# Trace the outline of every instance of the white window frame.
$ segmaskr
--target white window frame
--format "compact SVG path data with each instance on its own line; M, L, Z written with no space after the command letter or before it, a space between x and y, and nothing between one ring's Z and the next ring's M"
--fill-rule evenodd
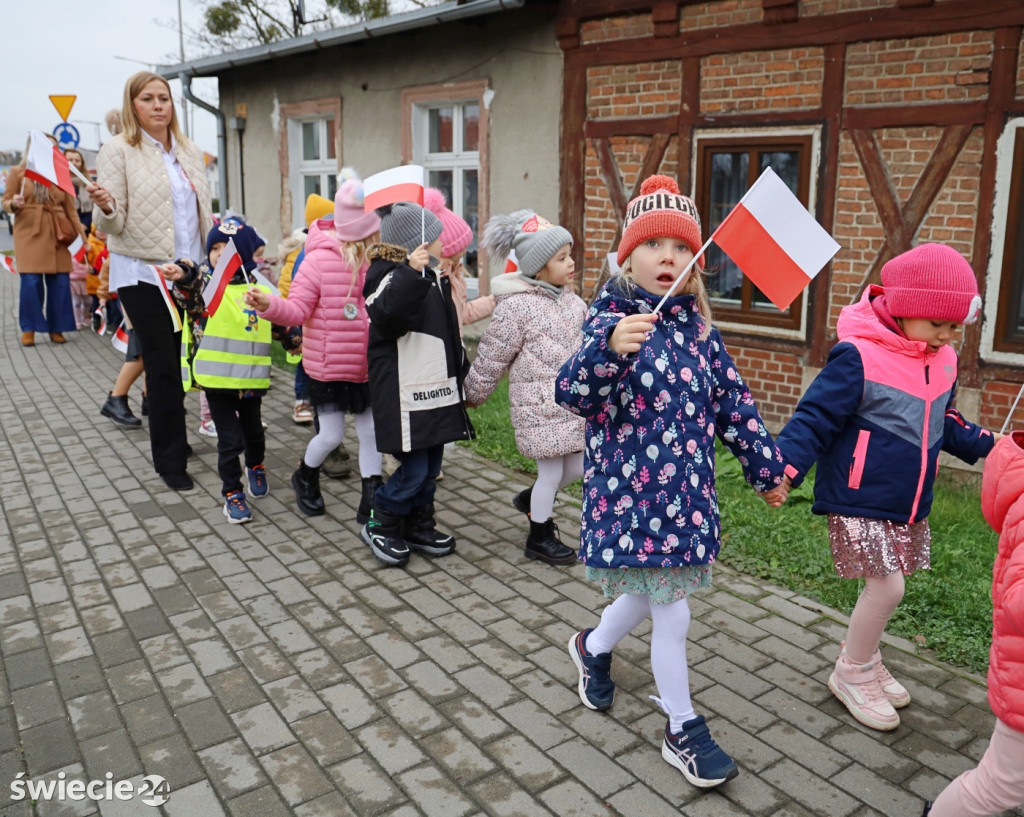
M336 119L333 113L316 115L289 117L288 124L289 166L290 170L289 185L293 201L292 214L292 229L304 228L304 206L306 195L304 181L305 177L320 175L321 195L333 201L334 194L331 190L332 181L336 187L339 164L337 137L339 123L335 120L335 158L326 156L329 143L327 122ZM316 122L323 157L318 160L304 160L303 155L303 125Z
M479 144L477 150L469 151L462 150L464 134L464 110L466 105L476 105L478 109L478 140L480 136L479 122L484 113L478 98L446 99L412 103L412 146L414 163L422 165L427 173L427 182L430 183L430 171L452 171L452 200L448 207L459 216L465 218L464 203L461 194L456 198L455 193L464 190L464 171L469 170L476 171L478 188L478 218L480 197L481 163ZM429 152L429 114L431 110L452 107L452 152Z

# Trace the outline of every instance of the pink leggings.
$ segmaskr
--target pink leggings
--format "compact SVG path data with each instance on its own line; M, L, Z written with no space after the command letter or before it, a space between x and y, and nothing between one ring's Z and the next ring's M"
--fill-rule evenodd
M848 660L854 664L866 664L870 662L879 645L880 640L888 621L903 597L905 586L904 576L900 571L884 577L869 577L851 615L846 642L846 652Z
M957 777L937 798L928 817L987 817L1024 804L1024 733L1011 728L1001 720L997 720L989 746L978 766Z

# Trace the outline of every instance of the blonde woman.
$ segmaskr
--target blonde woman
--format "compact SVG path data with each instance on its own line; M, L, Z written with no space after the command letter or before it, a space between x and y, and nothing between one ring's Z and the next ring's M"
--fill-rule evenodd
M168 81L152 72L138 72L127 80L122 107L123 131L103 145L97 159L98 182L87 187L94 203L93 218L97 228L107 233L110 256L109 290L116 293L139 339L146 370L151 445L154 467L169 487L179 491L192 489L194 483L186 471L187 447L184 403L180 372L180 332L176 332L149 266L182 258L203 259L203 240L213 225L210 196L201 150L181 134Z

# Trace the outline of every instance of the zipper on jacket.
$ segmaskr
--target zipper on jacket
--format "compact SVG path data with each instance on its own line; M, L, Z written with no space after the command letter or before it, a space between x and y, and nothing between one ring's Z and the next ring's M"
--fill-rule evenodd
M928 431L930 423L931 397L926 388L923 424L921 432L921 465L919 478L909 519L908 524L915 522L927 469L928 445ZM929 364L925 361L924 368L924 378L926 386L929 385Z

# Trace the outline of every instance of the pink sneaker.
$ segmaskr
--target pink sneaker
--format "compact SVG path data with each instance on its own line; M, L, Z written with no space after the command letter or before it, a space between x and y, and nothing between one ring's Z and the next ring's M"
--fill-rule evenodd
M875 668L876 677L884 694L895 709L903 708L911 704L911 697L907 689L892 676L882 662L880 650L876 650L872 658Z
M899 715L884 693L876 675L876 664L872 662L861 665L850 664L844 651L837 660L835 668L828 681L828 686L831 691L848 709L855 719L868 727L882 731L890 731L896 729L900 723Z

